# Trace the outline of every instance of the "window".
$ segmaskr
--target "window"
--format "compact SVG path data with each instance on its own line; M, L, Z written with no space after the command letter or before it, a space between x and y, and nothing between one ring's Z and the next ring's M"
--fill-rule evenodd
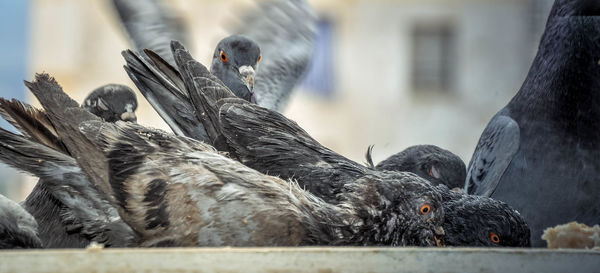
M433 91L446 92L452 90L454 82L453 68L455 65L454 40L455 36L453 27L448 24L417 24L414 28L412 34L413 45L412 82L415 91Z
M314 49L310 67L302 84L304 88L309 91L320 95L329 96L334 92L333 77L333 53L332 49L333 29L331 21L327 19L321 19L317 24L317 32L314 43Z

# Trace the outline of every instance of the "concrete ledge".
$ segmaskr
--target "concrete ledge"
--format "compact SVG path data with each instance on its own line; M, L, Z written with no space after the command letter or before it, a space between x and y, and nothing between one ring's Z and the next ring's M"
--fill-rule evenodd
M188 248L64 250L0 251L0 272L185 272L365 272L560 272L600 272L600 251L578 250L455 248L312 248Z

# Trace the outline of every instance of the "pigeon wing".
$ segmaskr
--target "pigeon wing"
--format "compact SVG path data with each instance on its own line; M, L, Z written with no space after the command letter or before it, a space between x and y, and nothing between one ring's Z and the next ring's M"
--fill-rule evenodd
M280 1L269 0L269 1L260 2L257 11L247 13L242 19L243 24L234 32L252 38L261 47L262 60L257 70L254 91L257 96L257 104L269 109L280 111L284 108L294 87L305 73L309 66L313 50L313 44L316 33L316 26L317 18L309 4L304 0Z
M63 152L67 153L66 147L58 137L54 127L46 115L46 113L27 104L14 99L9 101L0 97L0 115L24 135L38 142Z
M113 5L118 14L120 20L130 38L131 42L138 51L145 49L151 49L173 66L175 65L174 59L169 46L172 40L178 40L187 45L188 39L186 30L180 18L166 5L159 0L113 0Z
M498 115L492 119L482 134L476 148L468 168L465 186L465 190L470 194L480 195L489 197L495 190L502 176L519 148L520 134L520 130L516 121L509 117L504 115Z
M132 230L122 220L117 211L89 181L72 157L29 139L12 133L0 128L0 160L11 166L39 177L40 183L44 183L52 195L64 205L67 209L62 209L60 215L62 224L69 230L79 229L78 232L91 240L111 246L127 246L133 241L134 235Z
M206 141L207 137L205 130L195 113L195 109L191 103L190 99L183 81L179 72L154 52L147 50L145 52L151 62L150 62L129 50L121 52L127 63L125 69L129 76L144 96L157 112L177 135L191 137L199 140Z
M219 112L221 128L232 153L244 164L266 174L279 176L285 179L295 179L303 187L329 201L333 201L341 189L343 184L358 178L368 172L367 168L338 154L323 146L313 138L297 124L277 112L242 101L223 102Z

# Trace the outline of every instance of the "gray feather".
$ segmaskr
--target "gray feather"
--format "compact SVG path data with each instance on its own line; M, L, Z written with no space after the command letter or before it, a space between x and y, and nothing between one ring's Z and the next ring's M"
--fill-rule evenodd
M168 6L158 0L112 0L113 4L125 29L129 36L131 42L140 53L144 49L150 49L157 53L171 65L176 66L169 45L172 40L176 40L188 45L188 40L186 30L180 18L171 11Z
M508 116L500 115L496 115L490 122L482 134L468 168L465 189L469 193L485 196L490 196L496 188L502 176L519 148L520 132L518 124Z
M258 8L242 17L242 24L234 32L248 37L257 42L261 49L263 60L259 66L256 76L256 84L253 90L257 96L257 104L272 110L282 111L286 105L292 91L295 86L308 69L313 51L313 44L316 34L316 26L317 18L313 9L305 0L279 1L268 0L259 3Z

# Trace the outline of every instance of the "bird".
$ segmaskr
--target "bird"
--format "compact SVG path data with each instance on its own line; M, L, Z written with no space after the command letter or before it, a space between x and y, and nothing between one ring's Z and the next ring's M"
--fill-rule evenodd
M258 8L239 17L241 23L234 32L235 34L222 39L215 49L210 70L239 97L255 102L264 107L281 111L285 108L293 89L308 69L312 55L317 28L317 18L313 9L305 0L296 0L288 1L269 0L258 2ZM130 1L126 0L113 0L113 5L123 26L137 50L151 49L164 59L171 67L176 67L174 58L169 49L171 40L178 40L182 45L190 47L190 40L183 25L174 13L163 3L157 0ZM159 95L154 95L134 81L142 93L156 109L155 100L173 101L178 97L165 90L157 91L155 86L153 92L163 92ZM169 109L158 109L157 112L162 115L170 113ZM181 90L185 96L185 90Z
M186 69L195 73L190 79L194 79L194 88L190 92L192 102L188 104L196 109L200 121L204 124L209 137L209 143L245 165L266 174L274 175L286 179L292 179L305 189L330 204L339 204L346 186L356 181L373 175L385 177L392 175L399 175L431 184L413 173L371 169L350 160L321 145L309 135L293 121L276 112L259 106L238 98L222 84L199 63L195 63L179 42L173 42L172 46L175 58L179 65L188 65ZM450 244L466 245L511 246L529 246L529 229L518 213L506 205L491 199L453 194L444 184L436 188L443 196L443 208L450 207L460 219L444 217L444 222L454 234L445 232L444 241ZM470 237L459 227L452 228L455 222L463 226L467 223L471 223L469 227L475 229ZM490 231L487 242L481 241L475 231L484 229ZM492 231L502 238L501 244L490 239ZM489 214L496 209L498 214ZM478 212L481 207L486 211Z
M492 118L481 135L469 164L464 189L471 194L486 196L505 202L520 212L531 228L532 245L536 247L544 246L541 236L545 228L573 221L590 225L597 224L600 217L600 161L597 154L600 149L600 98L598 94L600 83L600 2L592 0L556 0L552 8L534 60L521 88L505 107L498 111Z
M84 100L82 107L87 110L108 122L114 122L118 120L136 122L137 119L135 113L134 113L138 105L136 96L133 90L125 85L115 84L106 84L92 91Z
M70 209L48 190L48 184L41 179L34 187L31 192L21 204L39 223L39 236L45 248L77 248L86 247L96 235L88 235L94 233L86 232L81 232L81 226L76 225L62 219L60 216ZM64 153L69 154L68 150L59 138L53 125L43 111L38 111L33 107L17 100L8 100L0 98L0 115L23 134L40 143L51 147ZM135 95L131 89L123 85L109 84L100 87L91 92L81 105L86 109L108 121L119 119L135 122L135 110L137 106Z
M42 248L42 243L38 236L38 225L35 219L17 203L0 194L0 249L19 249Z
M56 81L47 74L38 74L33 82L25 82L28 87L40 101L59 136L93 186L83 188L96 188L111 205L115 207L125 223L130 226L136 236L133 240L136 246L186 246L337 245L379 245L394 246L411 245L436 246L440 239L436 236L444 212L439 206L440 194L426 181L413 174L388 173L386 178L376 174L367 176L346 185L339 205L332 205L302 189L294 182L263 174L223 155L207 144L190 138L177 136L129 122L107 123L81 108L64 93ZM36 152L24 151L22 147L50 148L35 142L25 143L26 137L0 130L4 132L0 140L0 160L9 161L20 153L33 158ZM62 153L46 153L41 163L52 167ZM63 185L76 189L83 181L62 179ZM31 172L43 172L44 167L30 167ZM203 68L200 63L187 63L197 69ZM14 163L13 167L24 168L28 165ZM20 146L12 142L24 142ZM211 74L204 68L203 72Z
M442 244L449 246L492 247L531 247L530 233L530 229L525 220L520 213L505 203L494 199L482 196L470 195L459 191L449 190L441 190L444 210L445 213L443 227L446 233ZM441 184L437 186L445 189L445 185Z
M372 159L372 146L369 147L366 154L366 160L370 167L378 170L401 171L406 171L414 173L436 185L443 184L451 189L463 187L466 176L466 168L465 164L458 156L451 152L434 145L415 145L409 147L402 151L391 156L380 162L375 166Z

